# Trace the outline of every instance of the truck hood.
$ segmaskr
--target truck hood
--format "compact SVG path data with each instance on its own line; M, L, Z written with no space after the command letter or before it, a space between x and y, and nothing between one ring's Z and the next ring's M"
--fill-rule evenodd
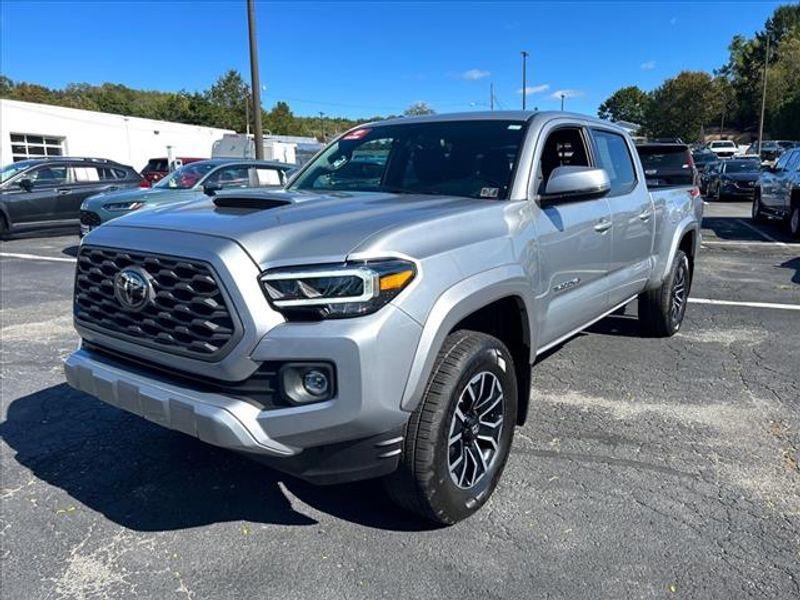
M106 204L113 202L130 202L128 201L159 202L171 198L176 199L182 197L183 193L190 190L177 190L153 188L130 188L128 189L102 193L91 196L85 200L82 205L82 210L96 210Z
M459 197L359 192L338 192L323 194L280 191L225 195L224 199L230 200L240 197L249 201L246 206L217 206L212 198L195 199L128 215L109 223L108 227L131 227L186 232L227 238L241 245L261 268L309 263L340 262L356 249L365 250L365 240L373 241L382 235L391 235L395 243L398 238L398 230L406 229L412 232L418 247L428 246L431 238L452 236L455 228L476 230L474 217L462 220L467 213L497 209L499 202ZM491 220L493 233L500 233L503 213ZM397 252L408 251L408 245L394 243L393 250ZM416 225L425 224L423 236Z

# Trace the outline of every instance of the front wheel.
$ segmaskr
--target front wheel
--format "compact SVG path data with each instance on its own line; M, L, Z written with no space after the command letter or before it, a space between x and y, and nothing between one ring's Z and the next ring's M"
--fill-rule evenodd
M638 304L640 325L644 334L651 337L668 337L674 335L680 328L684 317L690 289L692 276L690 262L684 251L678 250L674 258L669 272L659 288L643 292L639 297Z
M753 223L764 223L766 219L761 202L759 190L756 190L752 205L751 216Z
M397 504L438 524L450 525L468 517L478 510L490 497L501 476L510 450L517 413L517 389L513 359L504 344L496 338L479 332L463 330L448 335L437 358L422 400L409 419L399 469L385 480L387 492Z
M800 202L797 202L791 209L789 218L788 223L789 232L792 237L796 239L800 239Z

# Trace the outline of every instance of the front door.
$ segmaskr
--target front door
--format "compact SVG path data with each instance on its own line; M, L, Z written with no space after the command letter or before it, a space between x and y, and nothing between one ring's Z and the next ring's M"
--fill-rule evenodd
M38 167L24 174L23 178L30 179L33 188L29 191L20 187L12 188L4 194L4 198L11 222L15 224L19 224L57 220L57 204L59 194L63 194L69 180L69 168L63 164L53 164Z
M535 206L533 218L539 252L539 269L536 310L539 323L543 324L539 335L538 348L546 347L583 326L606 311L608 300L608 273L611 254L611 216L608 202L604 197L547 204L543 199ZM538 158L535 185L538 194L542 193L553 170L560 166L591 166L588 142L588 134L583 127L556 125L542 134L545 139Z

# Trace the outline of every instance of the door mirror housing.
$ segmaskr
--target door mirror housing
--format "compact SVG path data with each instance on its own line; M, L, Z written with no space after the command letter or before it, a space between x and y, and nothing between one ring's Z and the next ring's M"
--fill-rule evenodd
M29 192L33 190L34 185L31 179L26 177L19 180L18 182L18 186L25 191Z
M549 178L544 193L541 197L544 203L554 203L580 200L603 196L611 190L610 179L605 169L579 166L562 166L554 169Z
M218 192L222 189L222 185L217 182L208 182L202 186L204 194L212 198Z

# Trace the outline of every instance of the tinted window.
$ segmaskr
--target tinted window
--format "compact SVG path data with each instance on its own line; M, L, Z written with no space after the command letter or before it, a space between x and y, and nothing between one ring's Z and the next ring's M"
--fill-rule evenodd
M778 160L775 165L775 170L782 170L786 168L789 158L795 153L790 152L788 153L784 153Z
M611 184L611 194L620 194L629 192L635 184L636 178L634 166L625 140L623 136L606 131L594 130L593 133L597 150L599 165L607 171Z
M160 188L179 189L189 189L196 185L208 172L216 166L213 162L203 162L201 163L193 163L187 166L181 167L157 183L154 187Z
M222 168L211 174L205 183L219 183L222 188L249 187L249 168L246 166L232 166Z
M507 198L515 163L524 133L524 122L488 120L484 121L425 122L364 127L350 132L332 144L310 164L292 185L292 189L378 191L401 193L437 194L496 199Z
M662 146L652 147L640 146L637 149L642 162L645 169L689 169L688 153L685 148L679 146L673 147L668 147Z
M792 171L797 170L800 165L800 151L792 151L788 160L786 167L787 170Z
M542 151L539 166L540 183L538 187L538 193L544 193L550 176L555 169L561 166L589 166L588 155L581 130L576 128L560 128L549 134Z
M67 183L69 178L69 168L65 165L49 166L39 168L32 171L30 178L37 187L61 185Z

